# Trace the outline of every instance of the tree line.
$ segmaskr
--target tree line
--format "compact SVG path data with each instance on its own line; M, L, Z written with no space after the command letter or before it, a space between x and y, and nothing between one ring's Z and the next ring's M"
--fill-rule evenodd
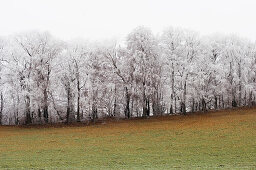
M200 36L197 32L169 27L158 35L154 35L148 27L138 27L128 34L124 42L118 43L113 41L97 43L79 40L66 42L53 37L49 32L28 32L0 38L0 124L39 124L60 122L93 121L102 117L113 117L126 118L168 114L186 114L190 112L194 112L255 105L256 87L256 44L246 39L233 35Z

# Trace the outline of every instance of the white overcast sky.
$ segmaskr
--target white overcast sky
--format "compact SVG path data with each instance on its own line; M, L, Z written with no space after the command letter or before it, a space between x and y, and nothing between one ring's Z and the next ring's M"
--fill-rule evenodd
M217 32L227 34L232 33L248 38L252 40L256 40L256 0L0 0L0 36L32 30L49 31L54 35L65 40L75 38L83 38L97 40L109 38L116 38L125 36L134 28L141 25L149 27L156 33L160 32L166 27L171 26L191 29L199 32L203 35Z

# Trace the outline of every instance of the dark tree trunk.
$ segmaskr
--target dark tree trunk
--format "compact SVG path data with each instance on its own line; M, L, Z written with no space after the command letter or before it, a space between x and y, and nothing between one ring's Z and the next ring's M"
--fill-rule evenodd
M253 95L252 104L252 106L255 106L256 104L255 99L255 95Z
M71 102L70 99L71 101L70 97L71 99L70 94L71 96L70 92L71 94L70 89L70 85L68 85L67 90L67 97L68 101L67 110L66 119L66 123L69 123L70 121L71 107Z
M218 109L218 100L217 96L215 96L214 107L215 110Z
M171 104L170 109L170 114L173 114L173 106Z
M224 110L225 106L223 96L222 94L222 100L221 98L222 102L222 107Z
M48 105L48 95L47 88L49 84L49 80L51 71L50 72L50 67L48 64L47 68L47 72L48 70L47 75L47 85L44 89L44 93L43 91L44 96L44 100L43 113L45 122L47 123L49 122L49 118Z
M180 111L182 114L186 115L186 106L184 102L181 102L181 106Z
M241 59L239 63L238 61L238 69L239 83L239 88L238 86L239 90L238 105L239 106L243 105L241 104L242 96L242 89L241 74Z
M126 101L125 113L125 117L129 119L130 117L130 96L128 90L127 86L126 88L125 86Z
M235 98L232 100L232 107L237 107L237 102Z
M246 102L247 98L246 94L247 94L245 89L244 102L244 106L248 105L247 104L247 100Z
M67 107L66 122L67 123L69 123L70 111L70 107Z
M234 99L232 102L232 107L237 107L237 103Z
M162 115L164 112L164 108L162 104L161 103L162 99L163 100L161 92L160 92L157 87L156 90L152 98L151 97L152 101L152 107L153 115ZM148 112L150 112L150 99L148 99ZM172 114L173 112L172 109L172 101L171 103L171 109L170 113L171 111L172 113L169 114ZM147 114L150 115L150 114L151 113Z
M1 97L0 95L1 100L1 104L0 113L0 125L2 125L2 121L3 109L3 95L1 91Z
M194 113L195 111L195 102L193 97L192 102L192 108L191 112Z
M229 109L230 105L230 100L228 95L228 102L227 106Z
M116 86L115 84L114 93L114 99L113 112L111 116L115 116L116 114L116 108L117 104L115 103L117 103L116 96Z
M114 102L113 114L110 116L114 116L115 118L116 114L116 109L117 103L116 105L117 100L116 102L116 96Z
M47 89L44 89L44 102L43 113L45 122L48 123L48 115L49 117L48 112L48 98Z
M69 123L75 121L74 105L73 104L74 100L71 87L71 83L69 81L66 85L67 99L67 123Z
M176 96L174 88L174 80L175 82L174 78L174 74L175 76L174 71L174 67L172 62L172 69L173 67L172 73L171 80L172 78L171 87L172 91L171 98L171 103L170 114L176 113ZM173 112L173 102L173 100L175 104L174 105L175 105L174 110Z
M207 111L206 103L204 98L202 98L202 111L205 112Z
M78 93L77 102L77 122L80 122L80 88L77 89L79 89Z
M147 115L147 101L145 91L145 86L144 88L145 84L143 84L143 117L146 117Z
M177 102L176 96L174 99L175 99L174 104L174 112L176 115Z
M77 97L77 122L80 122L81 118L80 120L80 89L81 91L80 84L79 75L77 72L77 92L78 90L77 94L78 92Z
M41 117L42 115L40 107L38 107L38 116L41 121Z
M32 123L32 119L30 109L30 97L28 96L26 96L25 103L26 103L25 106L26 104L25 115L26 115L25 124L31 124Z
M80 90L81 92L80 83L80 79L79 68L78 64L76 60L73 61L75 61L76 73L77 87L77 122L80 122L81 118L80 117Z
M147 104L146 103L147 107L147 111L146 109L147 116L150 116L150 106L149 99L146 100Z
M17 125L19 124L19 120L18 116L19 110L18 105L19 107L20 99L18 95L17 96L17 103L18 101L17 106L15 110L16 117L15 122L16 126Z
M38 116L40 124L42 123L41 117L42 118L41 108L38 106Z
M218 104L219 106L217 107L221 108L221 96L219 94L219 99Z
M184 87L183 98L183 102L181 104L181 109L183 114L185 115L186 113L186 100L187 90L186 86L187 87L186 81L185 80Z
M249 106L252 106L253 105L252 96L252 91L250 91L249 94Z
M94 103L92 106L92 119L94 123L98 117L97 112L97 107Z
M132 97L131 100L131 104L130 117L133 117L134 116L133 112L134 114L134 97Z

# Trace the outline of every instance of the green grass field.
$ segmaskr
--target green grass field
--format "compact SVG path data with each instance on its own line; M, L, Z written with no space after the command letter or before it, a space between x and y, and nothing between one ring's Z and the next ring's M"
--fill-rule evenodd
M0 169L177 169L256 169L256 109L239 109L185 116L174 116L156 117L148 119L128 120L122 120L118 122L109 120L103 123L87 126L61 126L49 127L41 126L19 127L10 127L6 126L0 127Z

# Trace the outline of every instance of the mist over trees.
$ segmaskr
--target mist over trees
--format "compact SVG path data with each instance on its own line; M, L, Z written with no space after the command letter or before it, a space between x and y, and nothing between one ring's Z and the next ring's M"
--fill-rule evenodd
M214 36L201 36L195 32L187 30L172 28L168 28L159 35L154 35L148 27L138 27L128 34L124 44L111 43L97 43L77 41L64 42L55 38L47 32L30 32L0 38L0 124L44 124L42 123L93 121L102 117L111 117L126 118L168 114L188 114L188 112L195 112L255 105L256 99L256 44L248 40L235 36L218 35Z

